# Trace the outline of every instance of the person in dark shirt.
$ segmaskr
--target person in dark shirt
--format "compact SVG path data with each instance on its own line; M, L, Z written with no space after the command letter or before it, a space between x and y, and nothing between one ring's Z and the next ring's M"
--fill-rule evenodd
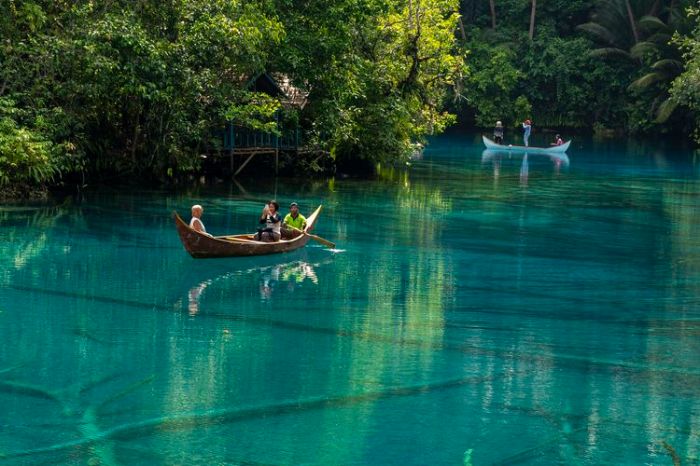
M258 229L256 239L260 241L269 242L279 241L281 237L281 218L278 212L279 208L279 204L275 200L271 200L263 209L259 220L260 224L265 226Z
M497 144L503 144L503 139L504 131L503 126L501 121L497 121L493 132L494 140Z

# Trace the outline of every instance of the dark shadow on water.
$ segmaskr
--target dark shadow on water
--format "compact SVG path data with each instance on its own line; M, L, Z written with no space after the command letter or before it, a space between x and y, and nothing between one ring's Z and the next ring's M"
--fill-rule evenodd
M200 313L198 317L204 317L304 332L309 332L338 337L347 337L362 341L412 347L429 348L438 351L451 351L465 354L496 357L505 359L514 357L511 349L489 348L466 343L434 342L426 342L419 339L401 338L351 330L316 326L265 317L257 317L228 314ZM594 369L605 372L612 370L624 370L639 377L657 373L665 373L670 381L675 377L687 384L687 378L692 378L700 386L700 370L670 366L653 365L615 359L595 358L548 351L545 356L537 352L521 352L517 354L517 359L524 362L540 361L543 356L557 361L568 368L586 372L590 372ZM171 305L142 303L133 301L86 295L75 293L39 289L28 287L21 287L12 285L13 289L37 293L43 293L78 299L83 299L146 309L174 312L175 306Z
M331 409L394 398L417 396L437 391L454 389L467 385L482 384L518 374L511 371L485 376L470 376L443 381L409 386L400 386L377 391L356 394L311 398L255 407L245 408L215 409L203 412L185 413L175 414L126 424L108 429L95 432L89 437L45 447L3 454L0 459L9 459L27 457L73 450L79 450L111 440L129 440L165 431L174 431L187 430L284 415L315 410Z

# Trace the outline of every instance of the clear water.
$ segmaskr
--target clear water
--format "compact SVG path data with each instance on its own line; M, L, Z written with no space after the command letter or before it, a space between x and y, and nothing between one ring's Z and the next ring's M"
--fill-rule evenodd
M0 456L0 464L475 464L673 464L672 450L684 464L699 464L700 451L700 165L691 153L658 146L575 141L567 162L536 155L483 156L478 137L439 137L409 169L384 169L380 180L291 181L273 180L206 186L184 192L104 190L59 206L5 205L0 208ZM205 205L204 222L215 235L252 229L263 201L274 195L284 204L296 199L304 212L324 203L316 233L339 244L332 252L315 243L288 255L195 261L183 251L169 215L174 208L184 214L194 202Z

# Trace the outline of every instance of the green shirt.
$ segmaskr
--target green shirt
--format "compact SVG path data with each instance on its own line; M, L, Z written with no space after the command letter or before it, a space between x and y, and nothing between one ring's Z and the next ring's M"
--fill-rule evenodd
M292 217L291 212L285 216L284 220L284 224L298 229L303 230L304 226L306 222L306 218L300 214L297 215L296 219Z

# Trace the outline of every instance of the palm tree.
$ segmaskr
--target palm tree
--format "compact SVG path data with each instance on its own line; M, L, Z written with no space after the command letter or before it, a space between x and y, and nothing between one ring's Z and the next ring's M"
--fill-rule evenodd
M648 36L645 41L638 42L630 51L633 58L637 58L641 61L650 61L649 70L643 75L630 84L629 89L634 90L646 90L651 89L656 85L660 85L663 90L657 95L652 104L652 109L656 116L656 122L662 123L668 120L677 105L670 97L669 93L670 85L673 81L684 69L681 52L677 47L670 45L672 36L676 29L672 23L668 24L653 16L645 16L640 21L640 26L646 30Z
M592 51L591 55L606 59L622 59L636 65L643 74L629 85L629 90L650 91L655 89L658 93L652 103L652 111L655 115L655 121L661 123L667 121L676 106L669 98L670 83L683 71L682 57L677 47L669 44L674 32L683 27L683 6L674 0L669 1L655 0L639 0L632 5L629 0L604 0L599 3L591 21L578 27L588 33L601 45ZM669 5L663 8L662 3Z

